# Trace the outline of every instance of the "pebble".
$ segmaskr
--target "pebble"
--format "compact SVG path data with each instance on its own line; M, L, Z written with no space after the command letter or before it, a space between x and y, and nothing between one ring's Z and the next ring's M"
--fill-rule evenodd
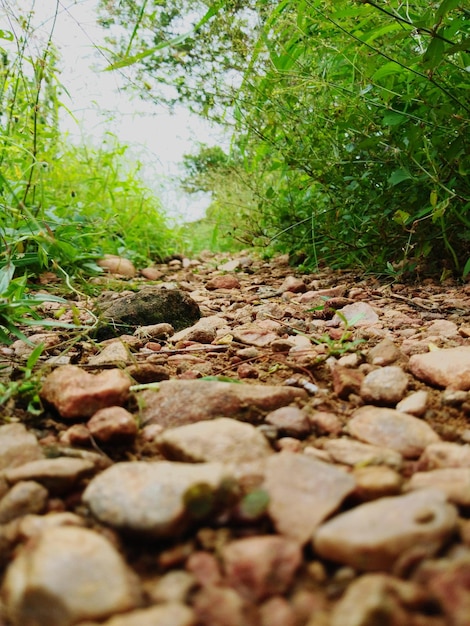
M115 442L119 442L131 440L137 435L138 429L135 417L128 411L122 407L117 406L102 408L96 412L87 423L87 427L91 435L97 440L104 443Z
M364 406L354 411L352 418L348 423L348 432L358 439L371 444L390 448L399 452L406 458L417 458L428 445L440 441L439 437L427 423L413 416L391 409L372 406Z
M109 344L104 346L99 353L88 358L88 364L96 366L111 364L119 365L127 363L130 359L130 353L128 348L123 341L117 339L111 341Z
M318 528L314 537L313 546L317 554L330 560L348 565L360 571L390 570L405 552L423 545L431 553L436 552L454 532L457 522L457 509L446 501L446 497L442 492L434 489L422 489L406 495L387 497L360 505L353 509L335 517Z
M364 374L359 370L341 366L336 364L332 370L332 379L334 392L340 399L347 399L352 394L359 394L364 378Z
M356 481L356 487L353 496L357 499L363 502L374 500L387 496L396 495L400 493L403 483L403 479L400 474L391 468L386 466L371 466L359 467L353 469L353 476Z
M113 465L91 480L83 495L83 501L98 520L115 528L156 537L175 536L186 530L193 520L184 503L184 497L191 488L196 489L203 483L215 491L225 479L230 478L230 472L224 465L216 463L206 463L190 464L161 461L154 462L124 462Z
M95 469L95 465L92 461L84 459L63 457L44 459L30 462L19 467L10 469L5 471L5 478L11 484L15 484L21 481L34 481L42 485L53 494L60 494L77 484L81 479L90 475Z
M0 426L0 471L6 468L12 468L20 466L25 463L43 458L43 453L36 438L32 433L28 432L23 424L17 423L13 423Z
M246 613L247 611L246 603L235 590L227 587L209 586L201 589L193 598L193 607L197 617L197 624L206 626L255 626L252 622L248 622Z
M426 412L428 404L428 392L424 390L419 390L402 399L395 407L398 411L419 417L422 417Z
M267 456L273 452L265 437L251 424L240 422L230 418L221 417L208 421L203 421L165 430L157 440L159 447L167 459L179 461L194 462L205 462L216 461L239 464Z
M136 578L112 544L95 532L84 528L64 526L46 529L24 546L7 569L1 591L7 615L13 626L71 626L85 619L102 619L137 607L141 601Z
M417 489L429 488L431 487L442 491L447 497L449 501L457 505L466 507L470 506L470 472L468 468L444 468L423 472L417 472L412 475L406 487L406 491L413 491Z
M397 366L389 365L372 371L366 375L362 383L359 394L363 398L365 402L379 404L394 405L403 399L408 385L408 378L401 368Z
M41 485L33 481L21 481L12 487L8 493L0 500L0 524L5 524L19 517L29 514L41 513L46 507L48 496L48 491Z
M361 465L386 465L395 468L400 468L403 461L402 455L395 450L379 446L368 444L353 440L344 438L327 440L323 444L323 449L326 450L333 460L339 463L352 466Z
M260 348L264 348L270 346L271 344L279 339L279 332L282 327L278 322L268 319L259 321L255 323L250 323L237 327L232 333L235 340L242 343Z
M298 622L296 614L290 603L286 599L281 596L273 596L264 602L260 607L259 612L260 626L297 626Z
M111 406L124 404L128 400L131 382L128 376L122 371L118 369L104 370L98 374L93 375L74 365L66 365L57 368L50 374L45 379L40 392L41 399L55 408L64 419L71 419L91 417L97 410Z
M182 425L215 418L235 416L246 421L259 421L264 413L288 405L297 399L307 401L307 393L302 389L295 387L196 380L172 380L160 382L159 391L149 390L141 391L136 395L141 401L142 408L140 414L142 423L157 423L165 427Z
M240 282L236 276L228 274L217 276L206 282L205 286L207 290L228 289L240 289L241 285Z
M309 455L284 451L267 458L263 488L269 493L268 512L278 532L303 544L308 541L319 524L337 509L346 496L355 489L355 480L343 470L313 458Z
M435 350L422 354L416 354L410 357L409 364L409 368L413 375L431 385L466 391L470 390L470 346L452 348Z
M469 591L470 569L470 559L467 555L467 558L451 563L440 560L436 563L436 570L427 582L428 587L441 606L447 619L445 623L454 626L468 626L470 611L470 596Z
M135 267L131 261L125 258L115 255L107 254L96 262L103 270L109 273L130 278L135 277L136 273Z
M155 583L148 581L145 585L145 593L153 603L184 603L190 592L196 585L197 581L195 576L189 572L182 570L171 570L159 578Z
M374 309L370 305L365 302L360 301L349 304L340 309L334 316L332 320L332 325L339 326L344 323L342 319L338 314L339 312L342 317L346 318L348 325L354 327L366 327L377 323L379 319L378 315Z
M274 595L285 593L292 584L293 578L302 561L302 552L299 543L289 538L267 535L245 538L230 542L222 548L221 555L224 570L227 583L232 587L243 597L251 601L259 601Z
M309 414L309 419L315 430L320 434L330 434L337 435L341 433L343 426L341 421L336 414L325 411L315 411L311 414Z
M367 360L370 364L378 366L386 366L391 364L398 360L401 354L399 348L389 338L385 338L367 352Z
M461 445L450 442L440 442L428 445L419 459L419 468L429 470L443 468L460 468L458 467L470 468L470 445Z
M265 418L265 422L274 426L284 433L291 436L304 436L311 432L312 427L308 416L304 410L294 406L289 406L285 407L282 407L267 414Z

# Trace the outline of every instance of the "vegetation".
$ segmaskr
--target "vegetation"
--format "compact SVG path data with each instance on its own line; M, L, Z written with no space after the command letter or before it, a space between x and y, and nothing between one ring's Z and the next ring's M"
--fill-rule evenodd
M221 120L220 106L225 105L225 120L236 119L233 147L245 175L235 177L245 185L244 214L249 216L242 237L272 252L278 250L301 254L309 268L324 263L338 267L357 267L394 276L432 272L444 277L453 272L463 277L470 273L469 106L469 12L463 0L416 0L412 3L356 0L286 0L273 4L263 0L180 3L150 0L138 9L131 1L117 11L106 2L112 21L134 23L131 37L119 43L114 67L133 64L153 80L176 75L174 86L179 96L207 115ZM211 179L216 197L228 180ZM234 213L234 226L240 231L239 212ZM195 25L188 34L186 24ZM154 88L147 83L147 95Z

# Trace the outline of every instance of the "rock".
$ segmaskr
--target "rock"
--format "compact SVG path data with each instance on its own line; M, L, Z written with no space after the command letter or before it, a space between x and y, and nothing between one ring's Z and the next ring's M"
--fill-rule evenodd
M331 434L336 435L340 434L343 428L341 421L336 414L325 411L314 411L313 414L309 415L309 419L315 430L320 434Z
M265 422L274 426L280 431L288 435L301 437L305 436L311 432L312 428L309 418L305 411L295 406L286 406L275 410L267 414L265 418Z
M28 514L21 518L18 522L18 534L23 540L37 537L47 529L52 529L63 526L69 526L84 527L86 522L83 517L77 515L69 512L50 512L42 515Z
M143 384L154 382L158 382L170 379L170 370L165 366L149 362L145 362L141 363L136 363L126 368L128 375L138 383Z
M156 339L167 339L173 335L175 331L172 325L167 323L159 323L151 325L143 326L138 327L134 332L134 336L141 340Z
M386 366L381 368L374 370L367 374L362 383L359 394L367 403L371 403L393 405L402 400L406 391L408 384L408 377L399 366Z
M12 423L0 426L0 471L6 468L12 468L20 466L25 463L43 458L43 453L36 438L32 433L28 432L23 424L17 423Z
M375 500L382 497L399 494L403 483L403 479L400 474L395 471L391 468L386 466L380 466L360 467L353 469L353 476L356 481L356 488L353 494L355 498L363 502L368 501Z
M326 440L322 446L336 462L352 466L361 465L387 465L393 468L400 468L402 464L403 459L401 454L395 450L388 448L367 444L349 439L343 438L339 439Z
M199 486L204 485L202 506L210 508L215 498L213 496L224 479L230 479L230 471L221 464L215 463L187 464L159 461L155 462L124 462L115 464L91 480L83 495L83 501L98 520L115 528L156 537L166 537L178 535L189 527L196 517L196 513L188 508L192 503L193 508L198 506ZM191 503L184 500L192 495L195 500Z
M470 611L470 560L468 557L459 561L450 563L444 568L433 575L427 583L433 595L439 602L445 614L448 619L448 623L454 626L468 626Z
M240 289L241 285L237 277L229 274L222 275L216 276L207 282L205 286L207 290L228 289Z
M407 413L413 415L417 417L422 417L426 412L427 407L428 403L428 392L424 390L420 390L413 393L406 397L397 404L396 407L397 410L403 413Z
M428 488L434 488L443 492L447 497L449 501L457 505L466 507L470 506L470 473L468 468L443 468L424 472L417 472L413 474L406 486L406 491L413 491L417 489Z
M276 536L267 535L263 536L250 537L232 541L222 548L221 555L227 582L231 586L243 597L251 601L258 601L277 594L285 593L291 585L296 571L302 562L302 554L300 546L297 542L287 538Z
M182 570L171 570L159 578L156 582L150 581L145 585L145 593L153 603L185 603L190 592L196 586L197 582L196 577L189 572Z
M98 374L94 375L84 371L80 367L72 365L66 365L57 368L50 374L45 379L40 392L41 399L53 406L63 418L69 419L89 417L100 409L111 406L124 404L128 400L131 382L127 375L119 369L113 369L105 370Z
M461 445L449 442L440 442L428 445L419 459L419 465L420 469L429 470L443 468L457 468L461 467L470 468L470 445Z
M106 254L102 259L97 260L97 263L101 268L110 273L128 278L133 278L136 274L136 269L132 262L125 258L110 254Z
M13 626L72 626L81 620L106 618L113 614L135 608L141 601L136 579L116 549L104 538L91 530L72 526L51 528L44 531L25 545L7 569L2 588L2 593L7 615Z
M260 622L259 626L296 626L298 623L297 617L289 602L281 596L273 596L264 602L261 606L259 611L260 615Z
M195 594L193 601L193 607L197 617L197 624L211 626L256 626L252 622L248 622L246 604L237 592L233 589L224 587L208 586Z
M143 423L157 423L165 427L183 425L222 416L227 417L233 416L246 421L261 421L264 412L273 410L289 404L297 399L304 400L308 398L307 393L302 389L284 386L242 384L214 381L186 380L171 380L161 382L158 391L146 390L137 394L142 407L140 416Z
M283 293L288 291L295 293L301 293L306 291L307 287L302 279L292 275L285 277L283 282L279 288L279 291Z
M167 603L157 606L153 606L148 608L135 610L129 613L122 615L118 615L106 621L99 624L95 622L82 622L76 626L196 626L195 615L190 608L179 603Z
M230 418L218 418L208 421L203 421L166 430L157 440L159 446L166 458L171 460L191 462L218 461L237 464L268 456L272 451L265 437L251 424L239 422Z
M447 338L456 337L458 336L458 329L457 325L453 322L449 320L441 319L433 321L431 325L426 329L426 336L439 336Z
M203 317L193 325L178 332L172 338L172 342L175 343L181 341L191 341L204 344L210 344L216 339L218 330L225 327L229 330L227 323L222 317L215 315L213 316Z
M90 434L97 440L105 443L110 442L121 442L131 440L137 435L138 429L135 417L125 409L117 406L101 409L95 413L87 423Z
M46 505L48 497L48 492L43 486L33 481L22 481L11 488L9 492L0 500L0 524L5 524L16 518L29 514L41 513L44 509Z
M348 431L355 437L367 443L390 448L399 452L406 458L417 458L423 451L427 445L438 442L440 438L428 424L410 415L391 409L372 406L364 406L354 411L352 419L348 423Z
M359 394L364 377L364 375L360 370L343 367L339 365L335 365L332 371L333 387L334 391L339 398L343 399L347 399L350 394Z
M367 361L373 365L382 366L390 365L399 359L401 354L397 346L389 338L385 338L372 348L369 351L367 355Z
M140 274L145 278L152 281L157 281L161 279L165 276L165 273L157 268L158 267L150 266L140 270Z
M269 493L268 511L277 531L303 544L308 541L319 524L337 509L346 496L354 490L355 480L343 470L305 455L288 452L282 452L267 458L263 488Z
M84 459L63 457L58 458L44 459L30 462L19 467L10 469L5 471L5 478L11 484L15 484L21 481L28 481L32 480L42 485L52 493L56 494L60 494L74 486L83 478L94 472L95 466L92 461Z
M160 289L152 287L145 287L139 291L101 305L102 310L99 314L100 322L97 333L97 337L101 339L112 336L117 336L127 333L131 334L140 326L145 326L163 323L168 323L177 331L192 325L201 317L199 306L190 296L178 289Z
M199 586L203 587L222 584L222 577L218 559L211 553L204 551L196 551L190 555L186 562L186 569L193 575Z
M275 321L267 319L268 320L262 320L255 323L249 323L235 328L232 333L235 340L243 343L261 348L269 346L270 344L279 339L279 332L281 325Z
M321 526L315 533L313 544L315 550L321 557L348 565L361 571L390 570L394 565L407 551L415 550L420 546L425 547L429 554L436 552L455 530L457 521L457 511L454 506L447 503L443 493L433 489L423 489L406 495L382 498L359 506L335 517Z
M403 626L410 623L407 615L400 601L400 590L405 602L411 595L421 599L421 605L426 596L424 592L418 585L400 580L384 574L366 574L352 582L344 595L333 609L330 626L378 626L382 624L389 626Z
M364 302L354 302L356 303L346 305L338 311L347 321L349 326L356 327L366 327L377 323L379 318L375 310L368 304ZM343 323L343 322L339 315L335 314L332 320L332 325L338 326Z
M99 366L105 364L126 364L130 359L130 353L128 347L120 339L116 339L103 347L103 349L98 354L90 356L87 363L90 365Z
M413 375L427 383L433 385L440 387L449 387L456 390L462 390L466 391L470 390L470 346L452 348L435 350L424 354L416 354L411 356L409 362L409 368Z

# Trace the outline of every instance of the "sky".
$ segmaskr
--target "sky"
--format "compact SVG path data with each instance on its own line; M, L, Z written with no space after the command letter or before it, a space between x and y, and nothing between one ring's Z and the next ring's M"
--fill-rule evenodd
M53 18L57 5L59 9L52 38L61 56L59 81L68 91L62 95L62 102L74 115L62 112L61 127L74 142L86 141L96 146L100 144L107 133L113 133L121 143L129 146L126 156L129 161L138 160L143 164L141 175L146 185L156 192L169 216L178 221L188 221L202 217L210 199L206 193L197 197L176 191L177 184L173 178L181 171L179 166L185 153L197 151L197 142L220 145L227 141L220 130L215 129L206 122L181 107L172 115L166 107L142 101L138 96L123 88L126 81L126 70L104 72L108 62L103 53L97 50L97 46L105 46L103 30L96 23L96 0L19 0L23 15L31 5L34 9L34 23L37 28L39 40L53 28ZM0 28L11 30L3 10L14 3L10 0L0 0Z

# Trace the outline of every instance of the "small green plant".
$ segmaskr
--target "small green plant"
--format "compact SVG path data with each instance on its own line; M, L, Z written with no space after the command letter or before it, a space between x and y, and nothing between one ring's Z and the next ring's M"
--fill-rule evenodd
M351 329L358 320L362 319L363 315L361 314L350 320L340 311L334 310L334 312L339 318L344 326L342 334L338 339L334 339L326 333L319 338L310 337L310 340L317 345L327 345L328 356L339 356L348 352L352 352L356 351L359 345L365 342L363 338L353 339L353 333ZM323 309L324 305L311 309L309 311Z
M41 343L34 348L29 356L25 366L19 368L23 375L19 380L4 382L0 381L0 406L5 405L11 398L19 397L27 403L27 411L35 416L42 412L42 407L39 395L40 383L40 378L32 372L44 348L44 344Z

